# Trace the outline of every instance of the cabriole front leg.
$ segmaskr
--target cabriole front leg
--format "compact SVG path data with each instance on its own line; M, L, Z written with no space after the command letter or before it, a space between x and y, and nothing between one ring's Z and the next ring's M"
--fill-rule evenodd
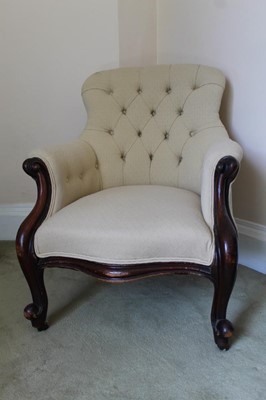
M29 286L32 296L33 302L27 305L24 310L24 314L25 318L31 321L33 327L37 328L39 331L46 330L48 327L46 320L47 315L48 303L47 295L44 284L43 275L43 270L37 268L37 266L30 262L28 264L22 261L20 263L24 274Z
M47 296L44 284L43 271L38 265L38 260L34 248L34 238L36 231L47 215L51 199L51 186L49 174L43 161L37 158L26 159L23 165L24 171L36 181L38 194L36 204L31 212L21 225L17 233L16 244L17 256L21 267L30 289L32 296L33 302L25 307L24 312L24 316L31 321L32 325L40 331L49 328L46 320L48 304Z
M214 293L212 309L211 316L211 320L213 329L214 339L219 349L224 350L229 350L229 339L233 334L234 329L232 324L226 317L226 312L229 300L234 286L236 275L236 264L234 265L225 262L223 265L218 265L215 273L216 275L214 282Z
M230 296L233 289L236 277L238 253L237 233L235 225L231 214L229 202L229 192L230 186L237 174L239 167L237 160L233 157L229 156L221 159L217 165L215 173L214 210L214 226L215 248L215 258L212 271L212 278L214 285L214 295L211 315L211 319L215 341L218 347L222 350L229 350L229 339L233 333L233 326L231 322L226 319L226 312Z

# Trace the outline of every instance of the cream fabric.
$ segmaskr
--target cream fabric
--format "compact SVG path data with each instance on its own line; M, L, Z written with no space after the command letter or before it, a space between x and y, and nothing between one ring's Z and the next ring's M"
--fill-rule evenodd
M63 256L78 258L111 264L131 264L152 262L183 261L210 264L213 258L213 240L211 231L208 227L203 218L201 210L200 197L192 192L176 188L151 185L141 185L137 186L126 186L107 189L85 197L65 207L60 211L45 221L37 231L35 238L35 249L38 257Z
M47 217L48 217L65 206L81 197L97 191L101 188L101 180L95 154L90 145L78 139L77 141L48 149L38 149L33 151L31 156L40 158L47 166L51 180L52 186L52 196L51 203Z
M199 171L201 170L205 147L201 146L196 158L191 152L206 135L212 140L218 139L228 133L223 129L217 131L216 127L224 128L219 118L219 109L225 83L225 79L221 72L216 69L204 66L194 65L162 65L158 66L139 68L124 68L100 72L93 75L84 83L82 91L83 98L88 114L88 120L86 128L81 137L91 145L97 157L102 179L103 188L123 185L140 184L157 184L184 188L200 193L201 177ZM208 134L211 128L212 134Z
M37 231L35 243L37 254L41 257L52 255L63 255L116 264L161 261L187 261L210 264L213 256L213 198L214 172L219 159L232 154L240 163L243 151L238 144L230 140L218 114L225 83L224 75L217 69L199 65L162 65L141 68L123 68L95 73L86 80L82 89L82 97L88 113L87 124L79 139L72 143L54 148L34 151L32 156L41 158L47 166L52 181L52 201L46 220Z

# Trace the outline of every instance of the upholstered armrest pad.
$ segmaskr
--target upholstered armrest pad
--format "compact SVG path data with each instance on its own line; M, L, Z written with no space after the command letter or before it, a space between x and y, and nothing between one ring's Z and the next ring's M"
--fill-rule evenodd
M239 144L233 141L228 138L224 138L211 145L207 151L204 158L203 163L202 175L201 188L201 205L204 218L207 223L211 229L213 229L214 221L214 176L216 167L219 161L223 158L229 156L233 157L240 163L243 155L243 151Z
M48 149L37 149L30 154L31 157L36 157L42 160L45 164L48 170L51 182L52 190L51 202L48 214L50 216L65 206L82 197L100 190L100 175L95 154L91 146L87 143L77 139L76 141L66 144Z

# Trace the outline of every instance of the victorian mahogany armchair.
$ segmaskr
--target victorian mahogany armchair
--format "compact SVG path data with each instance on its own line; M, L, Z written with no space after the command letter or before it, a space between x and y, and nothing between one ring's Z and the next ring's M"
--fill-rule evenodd
M37 182L38 194L36 203L32 211L22 224L17 235L17 253L20 264L31 291L33 302L25 308L24 314L38 330L45 330L48 326L46 321L48 301L43 278L44 268L59 267L75 269L110 282L130 280L149 276L174 273L200 275L210 279L214 286L211 320L215 341L220 349L228 349L233 326L226 318L226 310L236 277L237 259L237 234L230 205L230 187L237 174L242 155L241 147L230 139L219 117L219 109L225 83L224 75L215 68L197 65L160 65L140 68L122 68L96 73L86 80L82 89L82 95L88 114L87 125L79 138L71 143L49 149L36 150L24 163L24 170Z

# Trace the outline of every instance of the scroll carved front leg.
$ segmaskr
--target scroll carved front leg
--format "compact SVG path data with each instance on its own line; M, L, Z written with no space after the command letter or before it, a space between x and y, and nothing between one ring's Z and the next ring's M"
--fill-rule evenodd
M48 305L48 301L43 279L43 270L37 269L36 265L31 265L25 268L21 262L21 267L29 285L31 291L33 302L27 305L24 310L24 314L25 318L31 321L33 327L37 328L39 331L46 330L48 327L46 320Z
M211 315L211 319L215 341L218 347L222 350L229 350L229 339L233 333L233 326L231 322L226 319L226 312L230 296L233 289L236 277L238 253L237 244L237 232L231 215L229 203L229 193L230 185L235 178L237 174L239 167L237 160L232 157L225 157L218 163L215 174L214 212L214 229L216 250L215 259L213 270L214 295Z
M214 294L211 318L215 342L220 350L228 350L230 344L229 339L233 334L234 329L232 324L226 317L226 312L231 293L234 286L235 279L236 275L236 266L225 264L218 266L219 273L219 279L217 276L217 280L214 284Z
M16 243L17 256L22 270L27 281L32 295L33 302L25 307L24 312L24 316L31 321L33 327L37 328L40 331L48 328L46 321L48 302L43 277L43 270L38 265L38 259L34 250L34 236L36 231L45 218L49 208L51 197L51 188L49 175L44 163L39 159L33 158L25 161L23 167L26 173L30 175L37 183L38 195L36 203L32 211L21 225L17 234Z

